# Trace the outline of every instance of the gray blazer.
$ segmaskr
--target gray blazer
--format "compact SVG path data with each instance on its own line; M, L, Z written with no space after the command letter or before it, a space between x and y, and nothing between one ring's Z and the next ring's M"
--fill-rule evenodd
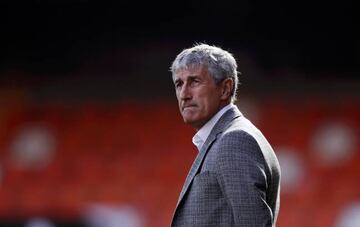
M171 225L173 227L220 227L242 226L246 227L275 226L277 216L279 211L280 197L280 166L272 148L261 132L234 107L227 111L217 122L193 163L180 194Z

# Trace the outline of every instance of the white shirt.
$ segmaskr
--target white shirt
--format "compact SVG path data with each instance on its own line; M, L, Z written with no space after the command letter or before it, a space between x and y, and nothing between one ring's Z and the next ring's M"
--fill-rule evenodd
M234 104L230 103L215 114L206 124L201 127L193 137L192 140L193 144L197 147L198 151L200 151L202 146L205 142L211 131L217 122L226 111L235 106Z

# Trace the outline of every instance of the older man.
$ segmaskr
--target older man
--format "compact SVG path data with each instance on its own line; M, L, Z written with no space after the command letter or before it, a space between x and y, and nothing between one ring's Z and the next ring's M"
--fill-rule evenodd
M237 71L237 64L232 54L218 47L202 44L198 44L193 47L182 51L172 63L171 69L180 111L184 122L194 127L197 131L192 140L199 152L190 170L180 194L171 225L175 227L180 227L243 226L275 226L277 216L279 211L280 175L279 163L271 146L262 134L238 109L234 104L238 82Z

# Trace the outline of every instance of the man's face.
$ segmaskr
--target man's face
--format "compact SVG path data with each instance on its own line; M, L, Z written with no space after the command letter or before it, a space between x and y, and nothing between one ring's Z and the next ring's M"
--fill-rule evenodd
M221 86L216 85L214 79L210 75L206 67L202 66L195 66L188 69L181 69L175 72L174 81L180 112L185 123L192 125L195 129L200 129L212 116L216 114L221 107L223 100L221 100L221 96L222 90Z

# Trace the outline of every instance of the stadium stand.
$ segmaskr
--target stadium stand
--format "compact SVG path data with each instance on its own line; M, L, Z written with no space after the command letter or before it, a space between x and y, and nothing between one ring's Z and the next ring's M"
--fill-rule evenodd
M84 219L84 211L92 204L113 205L130 204L143 219L142 225L152 227L168 226L183 181L197 151L191 144L193 130L182 123L175 104L165 100L152 103L128 102L109 104L90 103L77 106L52 105L34 106L28 105L10 106L0 114L0 166L1 170L0 185L0 217L4 220L19 219L24 221L37 216L41 216L56 220L61 219L80 220ZM277 226L343 227L338 220L343 211L348 205L360 200L360 156L359 143L360 115L359 106L350 101L336 105L324 102L320 99L294 102L278 99L267 99L258 103L257 107L260 112L257 123L273 145L278 153L284 177L280 213ZM314 149L333 149L333 152L343 152L329 146L314 146L313 140L326 139L335 139L330 135L335 132L335 137L341 137L341 131L327 132L320 137L316 134L324 125L335 122L345 126L352 140L336 141L349 149L346 159L340 153L333 156L340 159L324 164L321 155L330 155L327 150L317 153ZM25 143L25 146L15 145Z

